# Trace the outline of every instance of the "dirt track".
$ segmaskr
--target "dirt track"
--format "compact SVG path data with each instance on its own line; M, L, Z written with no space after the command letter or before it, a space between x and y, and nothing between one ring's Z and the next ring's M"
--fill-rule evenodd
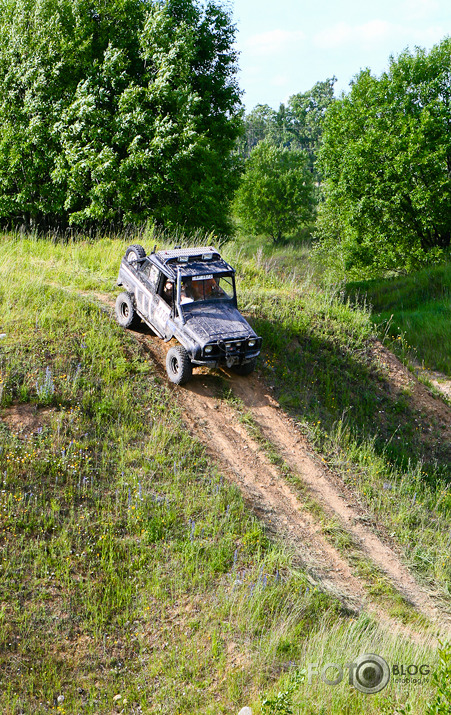
M240 421L235 409L218 395L217 380L207 370L195 370L192 381L185 387L170 386L176 395L188 428L205 446L209 454L231 481L238 485L248 505L266 525L269 531L291 546L313 580L337 596L352 610L365 609L397 629L417 638L414 627L405 627L386 613L379 603L372 598L362 579L355 575L350 564L324 536L321 524L304 505L295 488L284 479L279 470L269 459L260 443L253 439ZM223 371L222 375L235 395L242 403L260 432L303 484L309 497L350 535L365 558L385 574L397 591L434 625L434 630L442 635L451 633L451 612L445 605L419 585L404 564L395 546L380 538L368 521L368 516L338 476L334 475L313 451L292 420L280 407L256 375L244 378ZM168 347L143 326L142 331L132 333L167 381L164 365ZM380 344L381 359L392 375L395 390L411 377L395 357ZM434 402L434 409L445 413L447 425L451 424L451 410L443 403ZM115 304L109 295L88 294L111 308ZM417 383L421 394L428 402L432 399L423 386Z
M398 622L387 615L378 603L369 596L364 584L354 573L349 563L324 537L321 525L303 504L295 489L281 475L279 470L270 460L259 442L251 437L232 406L218 396L217 379L204 370L194 371L193 380L183 388L173 386L186 423L192 434L205 444L208 453L232 482L238 485L248 505L265 523L270 531L291 545L312 578L354 610L365 609L401 630L413 634L412 629L400 627ZM307 489L309 496L350 534L364 556L385 574L398 592L443 633L451 632L451 615L443 605L417 583L392 545L383 542L367 522L368 517L339 478L332 474L310 447L289 416L285 414L256 374L246 378L229 375L225 370L222 374L235 396L239 398L261 432ZM136 337L163 372L167 346L149 334L135 333Z

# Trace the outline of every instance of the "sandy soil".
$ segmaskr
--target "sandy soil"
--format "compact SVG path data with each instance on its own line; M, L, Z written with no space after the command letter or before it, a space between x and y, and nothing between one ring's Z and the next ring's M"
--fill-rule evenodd
M49 424L53 410L52 408L39 408L34 404L20 404L15 404L2 410L1 409L0 420L6 424L11 432L15 433L19 438L25 439L26 436L40 431L44 425Z
M446 398L451 401L451 378L447 375L438 371L425 368L419 365L414 364L416 377L420 377L421 376L427 378L435 388L445 395Z
M390 384L390 389L396 393L404 392L410 396L413 407L426 413L429 419L435 420L441 427L445 439L451 442L451 408L441 399L437 397L422 383L418 381L416 374L410 372L397 357L378 341L376 341L374 349L378 360ZM451 381L442 376L442 383L438 379L441 373L434 373L437 378L431 379L433 373L425 374L437 388L447 396L451 397ZM427 371L421 371L423 375Z

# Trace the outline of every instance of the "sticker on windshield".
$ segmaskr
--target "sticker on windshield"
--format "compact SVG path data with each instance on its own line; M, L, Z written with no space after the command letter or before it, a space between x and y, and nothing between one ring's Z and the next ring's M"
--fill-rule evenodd
M195 281L206 280L213 279L213 274L206 274L208 275L194 276L193 275L192 280Z

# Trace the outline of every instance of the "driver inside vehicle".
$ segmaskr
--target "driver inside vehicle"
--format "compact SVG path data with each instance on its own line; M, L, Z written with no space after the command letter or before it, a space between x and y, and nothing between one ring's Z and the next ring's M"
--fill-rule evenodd
M172 303L173 293L173 285L175 285L171 282L173 281L167 280L164 286L163 293L163 297L166 302L170 304Z
M191 279L183 281L181 288L181 304L185 304L194 301L192 290L192 283Z
M204 290L205 298L213 298L225 295L224 290L220 286L217 279L213 278L204 281Z
M224 291L220 286L218 280L214 278L201 280L194 280L188 278L183 281L181 289L181 304L185 303L212 299L226 295Z

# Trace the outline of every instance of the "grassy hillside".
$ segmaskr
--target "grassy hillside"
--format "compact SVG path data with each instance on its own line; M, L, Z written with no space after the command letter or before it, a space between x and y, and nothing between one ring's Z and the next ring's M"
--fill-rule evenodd
M302 667L311 662L344 662L366 651L379 653L392 662L436 664L436 656L425 638L420 646L385 631L367 616L345 613L337 600L319 591L295 564L289 550L269 540L261 524L249 514L237 490L227 484L196 443L186 434L173 395L132 337L99 307L89 290L115 294L115 278L125 243L118 240L55 245L51 242L2 238L0 242L0 333L7 333L0 343L0 466L2 481L0 523L1 565L0 594L0 712L5 713L231 713L250 703L258 713L265 693L287 689L293 664ZM421 520L429 498L437 520L424 540L435 568L442 541L432 542L448 512L438 510L432 479L424 480L417 460L407 471L395 465L396 457L378 449L369 425L380 402L369 393L379 380L367 359L372 330L368 314L343 305L335 296L301 292L288 283L282 286L262 266L240 259L232 246L228 251L238 264L244 304L265 339L264 374L276 384L281 400L295 411L306 430L336 466L353 465L353 485L375 505L380 516L396 522L416 489L415 517ZM317 679L310 687L300 682L295 698L301 713L394 713L408 701L414 713L423 713L431 692L430 681L413 690L393 684L379 695L365 697L344 683L332 689ZM396 513L376 494L382 479L389 479L400 498ZM393 528L407 537L412 524L400 521ZM343 408L356 405L351 422L346 422Z
M275 387L277 396L283 406L289 410L326 460L359 495L361 500L375 516L403 545L407 561L421 576L439 586L444 594L449 594L451 587L451 565L449 561L449 536L451 461L451 445L444 432L444 425L415 402L408 390L394 390L374 346L377 334L370 311L346 300L341 290L320 290L308 279L308 270L302 280L259 256L243 258L240 249L229 246L230 258L239 266L243 276L243 298L246 309L253 317L254 326L264 339L263 374Z
M425 364L426 366L451 376L451 263L419 271L411 275L384 280L355 283L348 286L349 292L354 296L358 295L365 298L371 307L373 318L387 336L391 336L394 346L404 351L408 356Z

